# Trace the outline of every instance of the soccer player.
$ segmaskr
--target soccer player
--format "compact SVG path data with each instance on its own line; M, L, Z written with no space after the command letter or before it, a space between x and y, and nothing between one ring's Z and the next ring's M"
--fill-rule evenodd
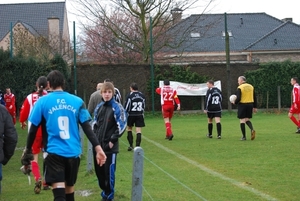
M115 90L114 94L114 98L118 103L123 104L121 102L121 98L122 100L121 94L118 88L114 87L114 92ZM113 85L113 82L109 79L105 79L104 82L111 82Z
M5 105L11 116L12 116L14 125L16 124L16 113L15 100L15 96L12 92L11 94L11 90L10 88L6 88L6 94L5 92L4 97Z
M297 127L296 133L300 134L300 87L298 82L299 82L297 77L293 77L290 82L293 87L292 94L292 99L293 97L292 104L289 111L288 116ZM294 114L297 114L298 116L298 121L294 116Z
M245 123L250 128L251 132L251 140L255 140L256 133L250 120L252 117L253 112L257 112L257 101L254 88L251 84L246 83L246 78L243 76L239 76L238 79L238 83L239 85L237 89L236 95L237 97L234 103L234 104L238 104L238 114L237 116L240 120L240 127L242 132L242 136L241 140L243 141L246 140L246 134Z
M113 201L114 197L115 187L115 178L116 164L117 154L119 151L119 144L118 140L122 135L126 129L127 119L127 114L123 106L114 99L113 96L115 93L114 89L114 85L110 82L104 82L104 83L101 89L101 93L103 101L96 106L93 125L94 132L98 139L107 157L107 160L104 166L100 167L96 165L96 159L94 156L94 166L98 181L99 186L102 190L101 194L102 198L102 201Z
M37 79L36 84L37 91L32 93L27 96L22 105L20 112L20 116L19 120L21 124L21 129L25 129L27 125L26 122L33 107L36 101L41 97L47 94L47 78L44 76L42 76ZM42 179L39 168L38 161L38 154L42 152L43 147L42 134L42 129L43 128L39 127L32 148L33 157L34 157L33 161L31 161L31 168L34 178L36 182L35 184L34 191L36 194L40 193L42 184ZM48 191L49 187L45 182L44 182L43 185L43 189ZM28 121L28 132L30 127L31 123L32 122Z
M160 95L161 96L162 114L163 116L166 129L166 138L164 139L172 140L174 136L171 126L171 120L173 116L174 108L174 102L176 102L177 106L177 110L180 110L180 101L177 95L177 91L170 86L170 81L168 80L164 80L164 86L156 89L156 93Z
M217 139L221 139L221 121L220 123L222 108L221 104L222 102L222 96L221 92L218 88L214 86L214 81L212 80L210 80L206 82L208 88L205 99L205 104L204 113L206 113L208 118L208 132L207 137L212 138L213 125L212 122L214 118L215 120L215 121L217 129Z
M104 83L98 83L96 89L96 91L91 94L88 105L88 110L91 116L94 114L94 111L96 107L102 100L101 91L100 91L103 84Z
M84 132L94 147L96 154L95 164L101 166L106 162L106 157L96 137L91 128L89 122L91 118L88 111L85 107L84 101L80 98L67 92L63 91L65 80L63 74L57 70L53 70L48 74L47 79L50 89L52 92L47 95L42 97L36 102L28 119L31 123L28 136L26 147L21 158L21 162L25 166L29 165L32 158L31 149L38 129L41 124L43 131L44 150L48 153L45 159L45 179L47 183L52 186L52 189L54 200L74 200L74 186L76 182L80 161L80 155L82 154L81 139L79 131L79 124L80 124Z
M128 151L131 151L133 148L133 141L132 128L135 124L136 130L136 147L140 146L141 143L142 127L145 127L144 117L145 103L145 96L139 91L138 90L138 86L135 82L130 85L130 94L127 96L125 104L125 109L129 115L128 117L127 126L127 139L129 143Z
M0 134L1 132L0 139L0 194L1 192L2 171L2 165L6 165L10 159L13 155L17 144L18 137L16 129L14 125L11 117L5 106L4 106L0 104Z

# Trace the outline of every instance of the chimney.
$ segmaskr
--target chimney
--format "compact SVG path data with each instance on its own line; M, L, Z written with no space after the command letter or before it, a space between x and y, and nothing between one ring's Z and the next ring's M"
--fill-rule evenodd
M182 13L183 9L182 11L181 9L177 7L177 8L172 9L171 12L172 16L173 24L174 25L181 21L182 17Z
M59 18L55 17L51 17L49 18L48 19L48 38L50 46L56 51L59 52L60 46L60 39L59 22Z
M293 22L293 19L291 18L285 18L281 20L284 22L290 21Z

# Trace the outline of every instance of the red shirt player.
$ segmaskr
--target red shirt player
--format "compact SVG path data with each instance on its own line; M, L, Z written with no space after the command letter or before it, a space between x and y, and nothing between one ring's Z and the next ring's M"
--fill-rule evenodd
M42 77L39 77L36 83L37 91L32 93L28 95L24 101L20 111L20 116L19 120L21 124L21 129L25 129L26 125L26 122L29 116L36 101L42 96L47 94L46 87L47 89L47 78L44 76L40 76ZM36 182L34 189L34 191L37 195L39 193L41 189L42 181L41 175L39 170L38 159L38 154L42 151L43 147L42 130L41 126L40 125L37 132L36 137L32 146L32 152L34 156L34 160L31 163L31 167L34 178ZM44 181L43 185L45 190L49 188ZM32 122L28 122L28 130L29 130L31 123Z
M291 77L291 85L293 85L292 98L293 99L291 107L289 111L288 116L293 122L297 127L297 129L296 133L300 133L300 87L298 83L298 79L297 77L293 77L292 79ZM294 116L294 114L297 114L298 116L298 121Z
M6 88L6 94L4 96L5 105L11 116L12 116L14 125L15 125L16 121L16 113L15 100L15 96L12 92L11 94L11 90L10 88Z
M172 140L174 136L172 131L171 124L171 118L173 117L174 107L174 102L176 102L177 106L177 110L180 110L180 101L177 95L177 94L176 90L171 87L170 84L169 80L164 80L164 86L156 89L156 93L157 93L161 96L162 114L164 119L166 130L166 138L164 139Z

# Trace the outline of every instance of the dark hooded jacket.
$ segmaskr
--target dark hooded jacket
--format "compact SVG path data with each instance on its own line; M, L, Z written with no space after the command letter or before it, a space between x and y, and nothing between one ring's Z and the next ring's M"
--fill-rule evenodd
M6 108L2 105L0 105L0 161L3 165L7 164L7 163L13 155L17 144L18 136L11 116Z
M121 104L117 102L113 98L109 101L103 101L97 105L95 110L94 117L93 129L98 139L101 146L105 153L119 153L119 146L118 139L121 137L125 130L127 125L127 114L125 110ZM109 146L109 142L111 142L115 145L110 149Z

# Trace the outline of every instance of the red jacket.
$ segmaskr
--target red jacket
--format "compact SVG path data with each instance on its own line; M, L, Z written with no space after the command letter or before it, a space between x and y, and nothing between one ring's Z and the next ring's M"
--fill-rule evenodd
M9 94L5 93L4 96L5 106L9 112L11 114L16 112L15 101L15 95L12 93Z
M180 103L180 101L177 95L177 91L168 85L165 86L161 87L162 88L157 88L156 91L160 96L161 94L161 105L174 105L174 100L178 106Z
M300 104L300 88L299 84L294 84L293 91L293 103Z
M29 94L24 101L20 111L20 116L19 121L22 123L26 121L27 121L28 117L29 117L30 113L31 112L35 102L39 99L39 95L38 92L34 92L30 94ZM41 131L40 127L36 135L41 135ZM28 130L30 127L31 122L28 122ZM43 91L43 95L45 95L48 93L45 91Z

